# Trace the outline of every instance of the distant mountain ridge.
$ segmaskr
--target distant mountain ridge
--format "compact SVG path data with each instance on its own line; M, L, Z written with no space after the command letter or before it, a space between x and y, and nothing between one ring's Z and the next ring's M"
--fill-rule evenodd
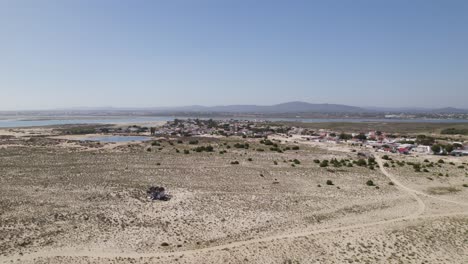
M110 112L124 112L129 111L163 113L228 113L240 113L244 114L248 113L257 114L281 114L308 113L312 114L317 113L329 113L354 114L369 113L373 114L380 113L391 113L395 114L400 113L429 114L468 114L468 109L463 109L451 107L441 108L403 107L361 107L339 104L317 103L311 103L299 101L294 101L271 105L229 105L207 106L197 105L174 107L76 107L47 110L36 110L40 112L54 111L59 112L91 112L95 111Z
M292 101L294 102L289 102L272 105L236 105L214 106L209 107L197 105L192 106L176 107L150 108L153 110L170 111L195 112L213 112L218 113L222 112L229 113L272 113L363 113L390 112L399 113L403 112L410 113L423 113L446 114L453 113L455 114L468 113L468 109L462 109L450 107L442 108L438 109L409 107L394 108L374 107L361 107L339 104L331 104L325 103L317 104L298 101Z
M194 105L196 106L175 107L151 108L151 110L162 111L172 111L195 112L220 112L231 113L233 112L244 113L310 113L314 112L321 113L355 113L364 112L369 111L363 108L352 106L336 104L314 104L305 102L296 101L290 102L273 105L268 105L264 106L258 105L236 105L214 106L211 107Z
M443 108L431 110L435 113L441 113L445 114L450 113L468 113L468 109L462 109L450 107L445 107L447 108Z
M402 113L417 113L438 114L468 114L468 109L464 109L451 107L439 108L429 108L407 107L399 107L401 108L393 107L365 107L365 109L371 110L375 112L381 112Z

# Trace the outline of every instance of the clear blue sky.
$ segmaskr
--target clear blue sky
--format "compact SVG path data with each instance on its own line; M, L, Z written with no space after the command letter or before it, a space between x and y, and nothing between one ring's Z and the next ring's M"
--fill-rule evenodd
M201 0L171 1L39 0L2 0L0 6L0 110L35 109L88 106L140 107L159 106L245 104L270 104L296 100L318 103L337 103L361 106L468 107L468 0L403 0L279 1Z

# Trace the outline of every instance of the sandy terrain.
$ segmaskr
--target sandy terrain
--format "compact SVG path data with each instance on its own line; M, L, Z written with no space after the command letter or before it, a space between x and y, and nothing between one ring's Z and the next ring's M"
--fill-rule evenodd
M211 144L215 152L195 152L186 138L183 143L162 141L158 147L148 143L86 143L63 139L18 137L0 140L0 263L288 263L465 263L468 259L468 194L466 170L460 168L468 159L455 159L453 166L448 159L440 166L428 167L429 172L417 172L409 165L392 167L404 157L390 156L395 163L377 158L379 165L374 170L364 167L321 167L313 160L336 159L357 160L357 156L346 147L287 142L282 139L282 146L300 146L300 150L290 150L280 153L271 151L257 139L248 139L250 149L234 148L234 143L247 141L243 139L224 139L200 138L198 146ZM144 190L151 185L164 185L172 196L170 201L148 201ZM405 157L423 164L424 157ZM375 186L365 185L371 179ZM293 159L299 160L301 164L294 164ZM328 179L334 185L326 185Z

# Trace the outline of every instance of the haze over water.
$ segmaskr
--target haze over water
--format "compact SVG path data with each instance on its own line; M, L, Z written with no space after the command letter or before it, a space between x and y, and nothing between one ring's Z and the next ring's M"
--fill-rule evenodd
M131 117L109 118L87 118L79 119L81 118L65 119L45 119L37 120L29 119L25 120L19 119L8 119L0 120L0 127L5 128L25 127L58 125L77 124L115 124L138 123L146 123L151 124L152 122L171 121L177 118L177 119L198 118L196 117L179 117L162 116L158 117ZM336 118L311 119L291 118L256 118L240 117L236 118L226 117L227 118L220 117L216 117L215 120L229 119L248 120L257 121L261 120L272 121L289 121L311 123L338 122L349 122L353 123L366 122L397 122L420 123L468 123L468 120L456 119L378 119L352 118L348 119ZM201 117L198 119L210 119L205 117Z

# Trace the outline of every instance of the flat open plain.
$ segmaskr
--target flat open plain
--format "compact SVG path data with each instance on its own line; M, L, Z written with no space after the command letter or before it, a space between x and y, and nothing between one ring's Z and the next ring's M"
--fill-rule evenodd
M413 157L391 155L392 162L378 158L374 169L357 166L321 167L314 160L336 159L347 165L358 159L357 153L345 148L340 150L294 141L278 143L283 146L299 146L299 150L289 150L282 153L271 151L257 139L199 137L198 145L188 145L189 139L177 138L160 140L159 147L150 143L93 143L46 137L50 131L42 130L40 137L25 135L18 137L4 129L0 135L8 135L0 140L0 262L7 263L285 263L468 263L468 189L462 185L468 183L466 158L446 158L443 164L437 162L440 157ZM168 201L149 201L145 190L152 185L163 185L173 197ZM398 161L424 162L426 158L435 164L428 172L415 172L411 166L396 165ZM214 152L194 152L195 146L214 146ZM247 143L248 149L234 147L235 143ZM366 185L370 179L374 186Z

